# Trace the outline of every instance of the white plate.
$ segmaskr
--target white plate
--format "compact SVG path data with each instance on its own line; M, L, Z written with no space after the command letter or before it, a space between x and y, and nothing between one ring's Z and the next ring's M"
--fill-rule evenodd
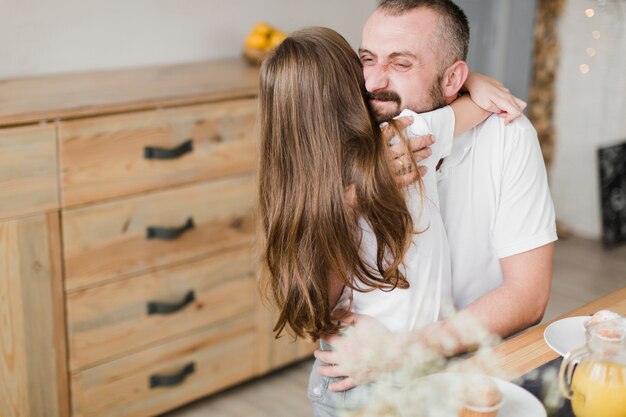
M502 380L496 378L492 378L502 392L503 393L504 401L496 417L546 417L547 413L542 403L534 396L529 392L523 388L510 382Z
M589 320L590 316L577 316L559 320L554 322L547 327L544 332L544 339L548 346L560 355L564 356L569 352L586 344L584 323Z
M501 406L497 413L497 417L548 417L544 406L537 398L528 391L517 385L507 381L496 378L490 378L495 382L502 393L503 397L503 401ZM459 374L453 373L439 373L425 377L436 379L439 385L438 390L442 386L441 384L446 382L447 378L452 378L448 381L459 381ZM453 383L448 382L447 387L452 386Z

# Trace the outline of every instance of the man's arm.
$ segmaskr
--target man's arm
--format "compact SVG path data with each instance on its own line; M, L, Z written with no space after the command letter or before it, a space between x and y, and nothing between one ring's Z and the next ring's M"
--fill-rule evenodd
M502 274L502 284L473 302L465 309L491 332L502 337L509 336L541 321L550 295L554 242L556 238L555 218L544 162L536 132L528 120L522 119L511 133L501 141L503 155L499 167L501 171L497 211L493 220L492 239L494 254L499 258ZM479 280L480 276L471 278Z
M554 242L538 248L504 258L500 261L504 276L502 285L481 297L462 311L468 313L490 333L504 338L540 322L543 316L548 301L551 285ZM318 368L320 374L331 377L345 377L345 379L331 383L329 389L333 391L346 391L368 380L361 380L364 375L369 375L372 371L366 367L358 374L352 374L343 367L336 352L316 350L315 357L324 362L332 364ZM451 351L446 351L441 347L443 354L452 355L466 351L479 343L479 340L462 340L456 336L455 332L448 324L446 319L425 328L415 331L408 335L397 336L409 343L422 343L428 339L427 334L442 332L458 341L457 346ZM351 347L346 339L344 349L358 353L362 347L356 346ZM352 320L376 322L373 318L352 315ZM336 337L326 340L333 347L340 339ZM388 337L391 343L395 336L390 333Z
M532 250L504 258L500 260L503 273L503 284L483 296L467 307L466 311L474 316L489 332L504 338L527 328L540 322L547 306L551 285L554 242Z

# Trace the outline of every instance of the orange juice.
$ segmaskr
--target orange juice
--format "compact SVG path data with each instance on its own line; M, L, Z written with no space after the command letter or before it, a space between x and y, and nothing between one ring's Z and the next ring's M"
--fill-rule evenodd
M571 387L573 394L571 401L574 414L578 417L626 417L626 366L614 363L588 361L580 364L576 369L573 376Z

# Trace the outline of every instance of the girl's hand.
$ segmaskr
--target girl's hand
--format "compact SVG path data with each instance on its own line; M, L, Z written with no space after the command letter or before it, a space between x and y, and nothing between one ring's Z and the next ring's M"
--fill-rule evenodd
M510 90L499 81L486 75L471 71L464 86L469 91L471 99L480 107L501 117L505 118L505 124L509 124L516 119L521 116L527 105L527 103L511 94Z
M395 176L396 183L401 187L407 186L416 182L418 178L418 174L413 168L413 164L410 158L418 165L419 175L424 176L427 171L427 167L419 165L423 160L429 157L432 153L430 147L434 142L432 135L424 135L426 136L409 137L409 150L402 141L390 146L390 158L389 165ZM385 142L388 143L396 134L389 124L384 123L381 128ZM408 116L397 119L398 128L404 129L413 123L413 119Z
M343 334L324 338L325 342L334 349L325 351L317 350L313 353L317 359L327 364L318 367L317 372L321 375L334 378L344 378L329 385L330 390L336 392L345 391L354 387L376 381L381 375L400 367L403 350L400 347L399 340L405 341L392 333L374 318L349 312L341 312L335 311L334 315L342 322L351 326L350 330Z
M324 338L325 342L334 349L326 351L318 350L314 352L315 358L327 364L317 368L318 373L323 376L343 379L329 385L330 391L339 392L345 391L359 385L367 384L376 380L374 372L367 360L367 346L373 341L368 339L364 340L362 336L351 332L350 336L344 335L338 335ZM376 328L382 327L387 334L388 332L384 327L371 317L345 312L341 320L344 324L365 326Z

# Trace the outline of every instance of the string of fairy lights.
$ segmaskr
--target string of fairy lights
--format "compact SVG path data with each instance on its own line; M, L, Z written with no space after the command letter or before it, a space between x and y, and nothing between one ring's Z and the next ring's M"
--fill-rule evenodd
M605 11L609 5L613 5L614 9L612 14L619 17L620 21L623 18L620 0L594 0L595 5L592 7L587 7L584 11L584 13L588 19L593 19L599 11ZM604 34L597 28L591 31L591 38L595 42L599 41ZM579 71L583 74L587 74L591 71L591 67L590 63L584 62L579 65ZM592 45L585 49L586 54L589 59L594 58L597 54L597 49Z

